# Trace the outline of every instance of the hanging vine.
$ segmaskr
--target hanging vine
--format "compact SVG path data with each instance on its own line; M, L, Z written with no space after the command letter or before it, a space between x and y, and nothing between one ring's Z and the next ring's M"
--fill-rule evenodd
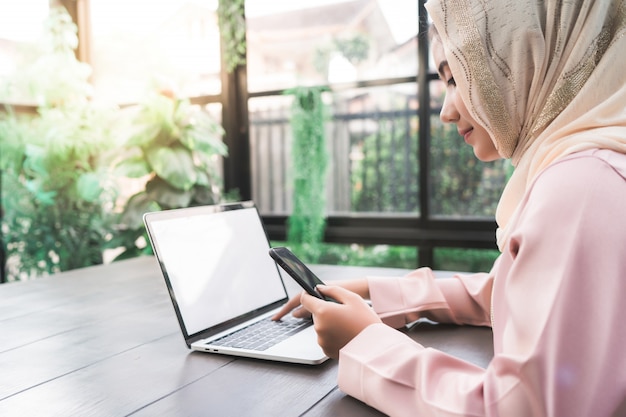
M232 73L237 66L245 64L246 60L246 30L244 14L245 14L244 8L245 0L220 0L218 6L217 12L222 44L225 68L228 73Z
M288 241L302 244L308 260L314 262L320 257L320 244L323 238L326 221L325 211L326 193L326 174L328 162L325 133L325 122L327 118L327 110L322 100L323 88L295 88L285 93L294 95L290 122L293 134L292 154L293 174L293 211L288 220Z

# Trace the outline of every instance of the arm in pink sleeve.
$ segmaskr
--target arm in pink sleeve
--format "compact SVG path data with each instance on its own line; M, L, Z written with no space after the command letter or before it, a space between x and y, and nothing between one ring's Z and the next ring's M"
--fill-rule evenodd
M515 412L500 414L508 417L537 416L527 404L517 402L518 392L508 400L505 393L519 390L518 364L513 363L492 364L487 371L477 366L434 349L426 348L415 342L406 335L383 324L375 324L368 327L340 351L338 384L342 391L391 416L471 416L500 415L496 410L509 408ZM498 404L498 394L505 392Z
M428 268L421 268L403 277L384 278L372 277L368 278L372 306L385 323L395 328L399 328L422 317L439 322L485 326L490 326L490 314L493 273L482 273L465 275L457 274L450 278L435 279L432 271Z
M542 173L522 204L520 214L512 226L511 238L494 271L494 357L486 370L434 349L425 348L404 334L384 324L375 324L366 328L340 351L338 381L341 390L392 416L436 415L441 416L560 416L577 417L626 415L626 362L624 358L626 331L623 321L626 314L622 296L626 293L626 222L620 220L626 209L626 157L622 157L621 172L597 157L582 157L555 164ZM446 288L438 294L436 286L429 282L421 288L433 297L426 298L433 306L446 305ZM415 310L414 301L402 301L402 306ZM392 311L385 304L382 315Z

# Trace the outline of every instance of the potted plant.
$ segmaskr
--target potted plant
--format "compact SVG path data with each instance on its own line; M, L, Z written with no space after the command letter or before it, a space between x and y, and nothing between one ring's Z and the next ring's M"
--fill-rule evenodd
M220 173L220 158L227 154L227 146L222 142L223 129L203 108L191 104L189 100L176 97L171 90L163 90L150 96L143 102L128 109L126 114L127 138L117 168L118 175L141 180L143 185L139 191L129 197L124 207L117 234L110 246L124 248L119 258L133 257L151 251L144 238L145 232L142 220L143 212L217 203L222 199L222 177Z

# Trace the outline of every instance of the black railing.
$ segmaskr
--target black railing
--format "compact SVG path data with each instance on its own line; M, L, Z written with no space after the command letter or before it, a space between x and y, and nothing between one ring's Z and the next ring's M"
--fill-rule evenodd
M370 213L375 212L418 213L418 156L417 115L415 108L415 97L404 97L399 109L383 110L376 109L359 112L348 112L339 110L346 104L336 106L327 124L327 143L330 160L327 185L327 210L329 214ZM250 113L250 128L253 174L253 197L263 214L273 215L289 213L291 208L290 166L290 153L291 133L287 107Z

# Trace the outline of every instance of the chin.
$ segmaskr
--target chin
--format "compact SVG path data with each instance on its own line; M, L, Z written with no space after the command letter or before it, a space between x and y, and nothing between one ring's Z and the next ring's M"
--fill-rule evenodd
M474 149L474 153L477 159L478 159L483 162L492 162L497 160L500 159L500 155L496 152L481 152L480 150Z

